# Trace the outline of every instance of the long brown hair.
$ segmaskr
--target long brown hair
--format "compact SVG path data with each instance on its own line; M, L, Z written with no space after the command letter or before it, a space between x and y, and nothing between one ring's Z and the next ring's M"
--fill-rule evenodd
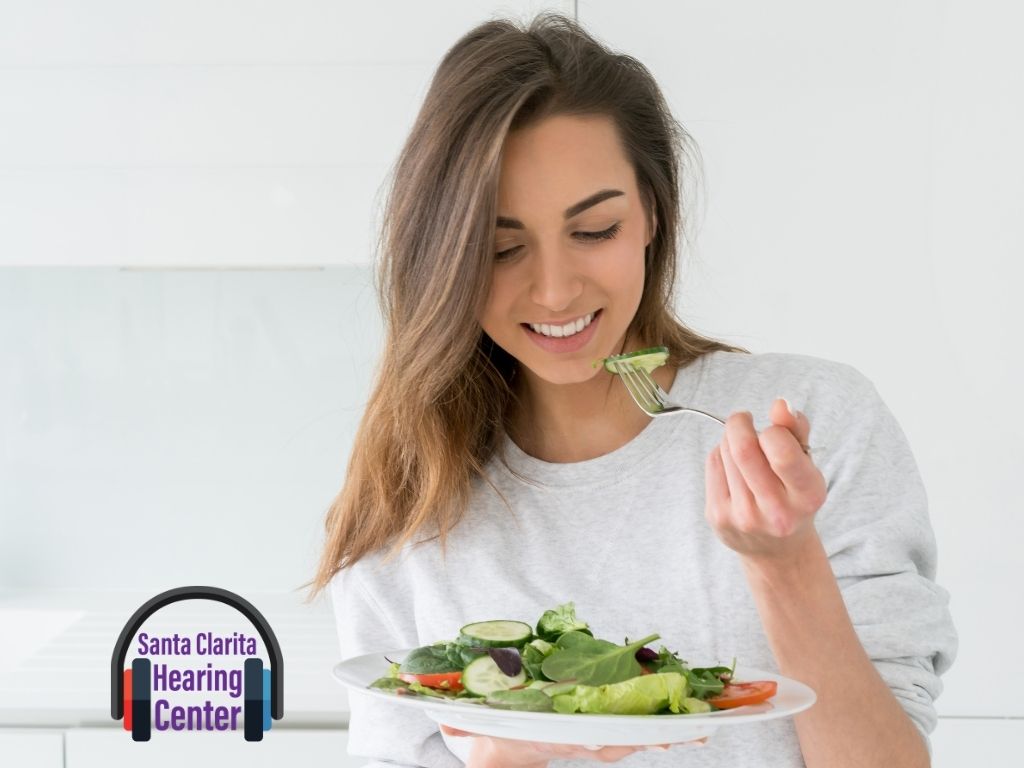
M691 221L682 183L699 178L699 153L688 132L675 120L650 72L637 59L608 50L569 17L545 11L524 24L508 19L489 20L468 31L443 57L393 171L383 217L376 279L385 328L384 348L373 388L354 442L343 487L327 512L325 545L308 599L315 597L341 569L393 542L390 558L421 528L440 536L443 554L447 533L462 517L474 477L486 480L483 468L498 450L515 401L510 381L519 363L482 332L477 317L489 293L502 148L508 133L554 115L604 115L612 117L626 153L633 166L648 217L656 213L657 228L645 255L645 282L639 307L627 333L670 349L669 365L682 366L713 350L749 351L701 336L681 323L673 312L677 251Z

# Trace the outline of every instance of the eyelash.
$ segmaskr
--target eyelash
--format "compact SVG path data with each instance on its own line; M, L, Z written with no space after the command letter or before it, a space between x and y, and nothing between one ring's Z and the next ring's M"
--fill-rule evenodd
M621 222L618 222L607 229L599 232L578 232L573 235L578 236L587 241L594 242L612 239L618 234L621 229ZM495 255L497 260L505 260L509 257L522 246L516 246L499 252Z

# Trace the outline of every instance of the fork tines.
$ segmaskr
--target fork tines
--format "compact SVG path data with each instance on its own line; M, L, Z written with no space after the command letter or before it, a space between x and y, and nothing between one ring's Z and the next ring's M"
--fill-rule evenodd
M669 399L668 395L653 378L649 370L645 368L634 369L663 409L666 406Z
M664 406L663 400L657 394L658 388L656 384L653 390L646 382L654 383L648 374L647 381L640 374L645 373L624 362L615 362L614 365L627 390L639 407L650 415L662 410Z

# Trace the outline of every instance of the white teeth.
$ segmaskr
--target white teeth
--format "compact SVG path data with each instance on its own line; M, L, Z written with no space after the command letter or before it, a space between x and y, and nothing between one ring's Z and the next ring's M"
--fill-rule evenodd
M532 330L543 335L558 338L568 337L574 335L590 324L595 314L591 313L574 321L561 326L554 326L547 324L529 324Z

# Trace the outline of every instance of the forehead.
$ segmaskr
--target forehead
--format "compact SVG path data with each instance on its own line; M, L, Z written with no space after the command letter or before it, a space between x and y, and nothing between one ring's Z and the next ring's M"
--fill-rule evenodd
M555 116L509 134L504 144L499 183L499 212L512 214L544 210L553 207L560 213L565 207L600 189L617 188L626 192L627 198L635 196L636 190L633 171L622 148L612 119L605 116Z

